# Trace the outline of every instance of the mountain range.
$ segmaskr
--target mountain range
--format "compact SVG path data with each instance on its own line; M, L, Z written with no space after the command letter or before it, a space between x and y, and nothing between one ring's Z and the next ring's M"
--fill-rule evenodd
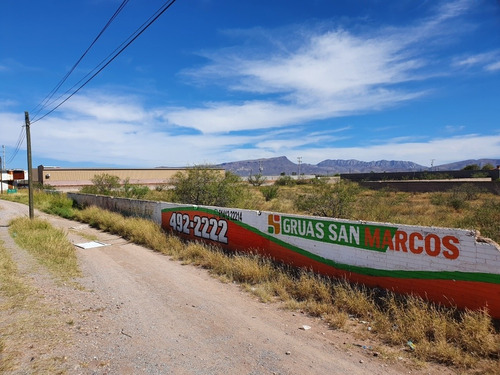
M216 167L225 169L243 177L260 174L269 176L273 176L282 174L291 175L295 174L314 175L333 175L339 173L358 173L381 172L400 172L415 171L438 170L459 170L468 165L475 164L482 166L488 164L495 166L500 165L500 159L473 159L435 166L431 168L408 161L383 160L367 162L352 159L348 160L335 160L327 159L317 164L299 163L294 163L284 156L281 157L247 160L224 163L216 165Z

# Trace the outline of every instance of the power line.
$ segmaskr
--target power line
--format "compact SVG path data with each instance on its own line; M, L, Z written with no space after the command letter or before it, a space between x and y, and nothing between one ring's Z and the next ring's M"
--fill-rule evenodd
M65 95L74 88L93 72L95 72L84 82L63 100L42 116L34 121L31 121L32 124L37 122L48 116L68 100L85 86L112 62L117 57L127 48L168 9L174 4L176 0L169 0L162 5L152 16L137 29L121 44L110 54L104 59L89 73L70 89L65 92ZM25 133L23 130L24 126L23 126L14 152L9 159L9 163L12 162L19 151L25 137ZM49 100L51 99L60 86L59 84L53 94L51 94ZM42 108L46 108L48 105L44 99L45 103ZM85 53L86 54L90 48L90 46ZM57 99L61 99L62 95ZM65 76L64 80L68 78ZM38 113L42 110L40 109L37 113ZM75 66L79 63L80 59ZM111 20L107 22L109 24ZM53 104L56 101L52 101ZM97 70L100 66L102 67Z
M66 92L67 93L83 80L90 75L89 78L73 91L64 99L41 117L31 122L31 124L38 122L49 115L57 109L85 86L103 70L127 48L147 29L167 10L174 4L176 0L169 0L162 5L150 18L137 29L118 47L109 55L98 64L94 69L75 85L71 89ZM91 72L95 72L91 76Z
M25 135L25 133L22 125L21 129L20 134L17 141L15 149L12 155L10 157L9 155L9 160L6 162L9 164L13 161L20 149L20 148L24 141Z
M130 0L123 0L120 5L98 34L80 57L72 67L52 90L47 95L32 111L36 111L34 117L36 117L43 109L47 107L49 102L72 73L94 45L104 32L112 23L127 4ZM12 162L17 155L24 141L25 137L24 124L21 128L20 134L13 153L9 158L8 163Z
M31 111L35 113L33 119L45 108L47 107L49 102L56 93L68 78L94 45L104 32L110 25L124 8L130 0L123 0L119 7L111 17L92 42L72 67L53 89L47 95L40 104L39 104Z

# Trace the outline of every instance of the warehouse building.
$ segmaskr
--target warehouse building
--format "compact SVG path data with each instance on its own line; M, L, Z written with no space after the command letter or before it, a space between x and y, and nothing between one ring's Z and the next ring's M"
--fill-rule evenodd
M49 185L60 191L77 191L83 187L92 185L92 179L97 175L106 174L116 176L122 181L128 179L130 184L147 186L152 189L158 186L168 185L173 177L176 173L186 171L187 168L166 168L134 169L108 168L71 168L51 167L38 165L37 176L33 179L43 185ZM214 169L223 173L225 169Z

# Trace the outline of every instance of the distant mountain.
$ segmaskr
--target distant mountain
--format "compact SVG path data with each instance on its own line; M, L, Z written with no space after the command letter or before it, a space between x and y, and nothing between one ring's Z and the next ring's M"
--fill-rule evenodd
M287 175L298 174L302 174L331 175L340 173L391 172L412 171L419 171L428 169L428 168L409 161L389 161L385 160L366 162L355 160L326 160L314 165L313 164L301 163L299 172L299 164L294 163L284 156L273 158L248 160L224 163L217 165L217 167L230 171L240 176L245 177L258 174L269 175L279 175L283 173Z
M283 172L290 175L293 171L297 173L298 165L293 163L284 156L272 158L239 161L224 163L217 165L217 167L223 168L236 174L245 177L251 175L263 174L266 175L279 175Z
M482 167L487 164L490 164L496 167L500 164L500 159L470 159L468 160L460 161L452 163L440 165L433 168L433 170L460 170L469 165L476 164Z
M393 161L383 160L367 162L352 159L348 160L326 160L317 164L318 167L325 168L336 171L334 173L356 173L379 172L397 172L416 171L420 171L428 169L427 167L408 161Z

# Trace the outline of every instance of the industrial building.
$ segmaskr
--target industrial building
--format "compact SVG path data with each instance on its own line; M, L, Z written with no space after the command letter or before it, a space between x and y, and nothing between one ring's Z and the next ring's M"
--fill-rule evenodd
M107 174L119 177L121 181L128 179L129 184L147 186L150 188L154 188L158 186L167 185L176 173L185 171L188 168L157 168L143 169L99 168L71 168L51 167L40 165L33 179L43 185L49 185L60 191L77 191L83 187L93 185L92 180L96 175ZM214 169L223 173L225 169Z

